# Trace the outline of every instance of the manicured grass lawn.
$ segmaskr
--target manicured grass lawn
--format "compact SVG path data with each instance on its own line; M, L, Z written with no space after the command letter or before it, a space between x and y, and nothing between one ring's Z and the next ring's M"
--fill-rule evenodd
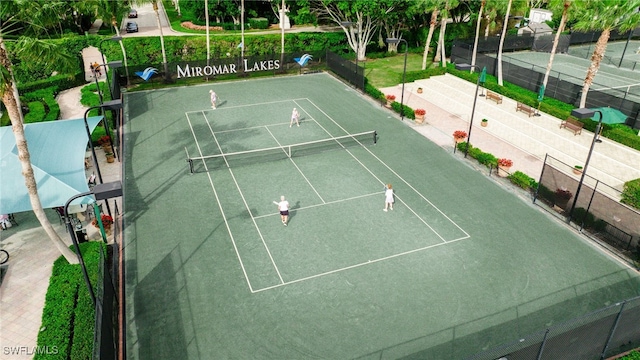
M397 56L375 59L367 60L364 65L365 69L365 75L368 79L370 84L377 88L389 87L401 83L404 65L404 53L396 55ZM412 53L407 54L407 71L416 71L421 70L422 58L422 54ZM431 61L427 62L427 67L431 67Z

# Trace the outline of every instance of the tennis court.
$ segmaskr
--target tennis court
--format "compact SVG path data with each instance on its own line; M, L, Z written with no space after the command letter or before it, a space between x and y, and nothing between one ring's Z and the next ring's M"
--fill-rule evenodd
M131 359L210 358L306 359L399 358L419 353L421 358L458 359L611 303L639 294L638 276L602 253L547 215L412 130L386 110L325 73L299 76L252 80L126 94L124 181L127 353ZM282 226L275 202L284 194L291 205L289 225ZM391 182L396 194L394 209L384 213L384 185ZM208 91L213 88L221 99L216 110L210 108ZM293 107L300 111L300 126L289 126Z

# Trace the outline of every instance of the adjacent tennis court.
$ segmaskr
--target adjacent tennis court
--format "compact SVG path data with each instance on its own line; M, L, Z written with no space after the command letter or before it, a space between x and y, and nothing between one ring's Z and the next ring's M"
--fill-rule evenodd
M261 79L126 94L124 182L127 354L131 359L214 358L303 359L396 358L414 355L434 359L458 359L639 293L639 277L527 202L426 139L382 107L325 73L290 77ZM289 226L283 226L275 202L284 195L291 205ZM391 183L396 194L394 209L384 213L384 184ZM217 109L210 109L208 91L214 88L220 99ZM293 107L300 112L300 126L289 126Z

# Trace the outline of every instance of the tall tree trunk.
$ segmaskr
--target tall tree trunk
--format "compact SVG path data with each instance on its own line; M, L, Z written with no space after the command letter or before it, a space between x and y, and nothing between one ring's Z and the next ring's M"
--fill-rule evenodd
M211 53L210 40L209 16L208 5L208 1L204 0L204 9L205 15L204 13L205 18L206 34L207 64L207 66L210 66Z
M552 68L553 62L561 34L564 30L566 24L567 16L568 9L571 4L569 1L565 1L562 15L561 19L552 47L543 82L544 89L546 89L550 72Z
M120 40L119 43L123 57L123 63L125 70L127 82L127 86L130 86L130 80L129 71L126 53L122 40ZM116 36L121 36L120 33L117 21L114 16L113 18L112 16L112 25L116 34Z
M440 59L441 63L441 67L446 67L447 61L446 57L445 38L446 28L447 18L446 14L441 17L441 24L439 40L440 43L439 48Z
M70 264L79 264L78 259L75 254L64 242L55 231L52 226L45 213L39 198L34 173L30 161L30 156L24 131L23 120L19 103L18 91L13 77L12 66L6 50L3 38L0 37L0 62L4 68L8 70L10 78L2 92L2 100L8 112L12 125L12 130L15 137L18 154L22 169L22 173L25 179L25 184L28 192L31 205L35 215L48 236L61 253Z
M440 10L434 9L431 16L430 26L429 30L425 44L425 48L423 53L422 66L422 70L425 70L428 57L428 56L430 45L436 24L437 24L437 18Z
M591 58L591 64L588 69L583 85L580 103L579 107L583 109L586 105L586 101L589 89L598 70L603 57L605 53L610 34L611 28L606 28L608 29L603 29L601 34L597 41L594 52Z
M480 29L482 17L483 10L486 3L486 0L481 1L481 6L478 13L478 17L476 27L476 31L473 50L471 64L472 66L471 71L473 74L473 72L475 68L473 67L476 63L477 48L478 44Z
M504 20L504 22L499 45L497 60L498 82L499 86L503 86L502 62L502 55L503 47L507 29L510 12L511 7L512 3L512 0L509 0Z
M160 32L161 47L163 59L164 74L165 80L169 80L170 78L168 64L167 60L165 47L164 42L164 38L161 24L157 1L158 0L154 0L152 4L153 4L153 8L156 15L157 25Z
M489 31L491 22L491 20L487 15L487 23L485 27L484 36L485 40L487 39L489 35Z

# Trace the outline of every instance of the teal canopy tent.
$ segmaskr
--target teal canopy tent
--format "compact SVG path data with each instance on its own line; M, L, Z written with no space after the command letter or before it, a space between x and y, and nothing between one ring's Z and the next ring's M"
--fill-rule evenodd
M603 117L602 119L602 123L607 124L624 124L627 119L627 115L623 113L619 110L614 108L606 107L593 108L593 110L597 110L601 112ZM597 113L591 120L598 121L599 119Z
M88 139L83 118L30 124L26 124L24 128L39 195L43 208L51 208L63 206L69 198L80 193L89 191L84 166L84 161ZM32 210L19 159L14 135L11 126L0 127L0 214L14 213ZM91 132L103 117L101 116L86 119ZM92 198L82 198L73 204L92 203Z

